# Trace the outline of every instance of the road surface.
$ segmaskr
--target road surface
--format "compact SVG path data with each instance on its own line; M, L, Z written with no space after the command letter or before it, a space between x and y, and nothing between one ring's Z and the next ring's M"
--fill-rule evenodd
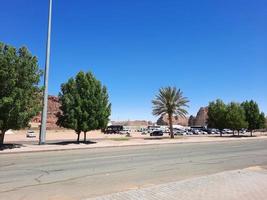
M101 195L138 188L142 188L174 181L183 180L189 178L212 174L229 170L241 169L253 166L267 166L267 139L260 139L258 140L249 140L222 142L182 144L175 144L140 146L128 147L105 148L33 153L0 155L0 200L4 199L15 200L20 199L33 200L37 199L41 200L46 199L84 199Z

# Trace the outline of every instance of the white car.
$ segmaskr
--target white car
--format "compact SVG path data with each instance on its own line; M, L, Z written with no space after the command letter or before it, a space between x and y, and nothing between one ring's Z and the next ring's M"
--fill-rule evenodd
M131 130L129 129L124 129L120 131L120 134L130 134Z
M223 133L226 134L233 134L233 131L229 129L223 129Z
M178 135L185 136L186 135L186 131L184 130L179 129L175 129L173 130L174 134L174 135Z
M188 135L193 135L193 132L187 130L186 133Z
M28 130L26 134L26 137L29 138L35 138L36 136L35 132L32 130Z

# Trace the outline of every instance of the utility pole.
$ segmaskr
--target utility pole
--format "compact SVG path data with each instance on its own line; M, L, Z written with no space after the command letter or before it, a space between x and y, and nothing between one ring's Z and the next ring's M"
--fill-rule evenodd
M47 113L48 95L48 83L49 73L50 55L50 49L51 31L52 12L52 0L49 0L49 6L48 25L47 37L46 52L46 57L45 68L44 83L43 102L43 107L41 121L41 126L39 138L39 145L44 144L45 144L46 136L46 131Z

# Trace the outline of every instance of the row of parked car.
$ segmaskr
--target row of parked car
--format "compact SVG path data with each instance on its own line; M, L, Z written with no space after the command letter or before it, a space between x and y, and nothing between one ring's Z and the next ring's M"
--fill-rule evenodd
M104 131L105 134L130 134L131 130L127 129L126 129L121 125L110 125L112 126L108 126Z
M232 134L235 132L232 130L228 129L224 129L221 131L218 129L200 128L183 129L179 129L175 128L173 130L174 135L179 135L183 136L188 135L199 135L216 134ZM149 133L151 137L152 136L163 136L164 134L165 133L170 134L170 133L165 131L159 130L154 130ZM244 129L239 133L246 133L246 130ZM145 134L147 133L142 133Z
M222 131L218 129L208 128L204 128L198 127L200 128L194 128L184 129L174 128L173 131L174 135L183 135L181 136L190 135L197 135L216 134L233 134L233 130L227 129L223 129ZM109 134L130 134L131 130L127 129L124 127L120 125L110 125L112 126L108 126L107 129L104 130L104 133ZM145 129L140 133L143 135L158 136L162 136L165 134L170 134L169 129L164 129L157 128L153 129ZM239 133L244 133L247 131L244 129Z

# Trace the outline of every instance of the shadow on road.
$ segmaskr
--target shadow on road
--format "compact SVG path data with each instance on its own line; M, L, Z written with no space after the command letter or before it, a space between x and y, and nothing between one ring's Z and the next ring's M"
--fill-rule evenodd
M217 135L210 135L207 137L213 137L218 138L222 137L221 138L225 137L223 138L245 138L258 137L255 135L252 136L248 135L221 135L223 136Z
M62 142L46 143L49 145L62 145L77 144L86 144L87 145L94 144L97 142L89 141L85 141L87 142L81 141L80 142L74 141L60 141Z
M24 146L21 144L2 144L4 145L0 146L0 151L5 151L3 150L9 149L20 148Z

